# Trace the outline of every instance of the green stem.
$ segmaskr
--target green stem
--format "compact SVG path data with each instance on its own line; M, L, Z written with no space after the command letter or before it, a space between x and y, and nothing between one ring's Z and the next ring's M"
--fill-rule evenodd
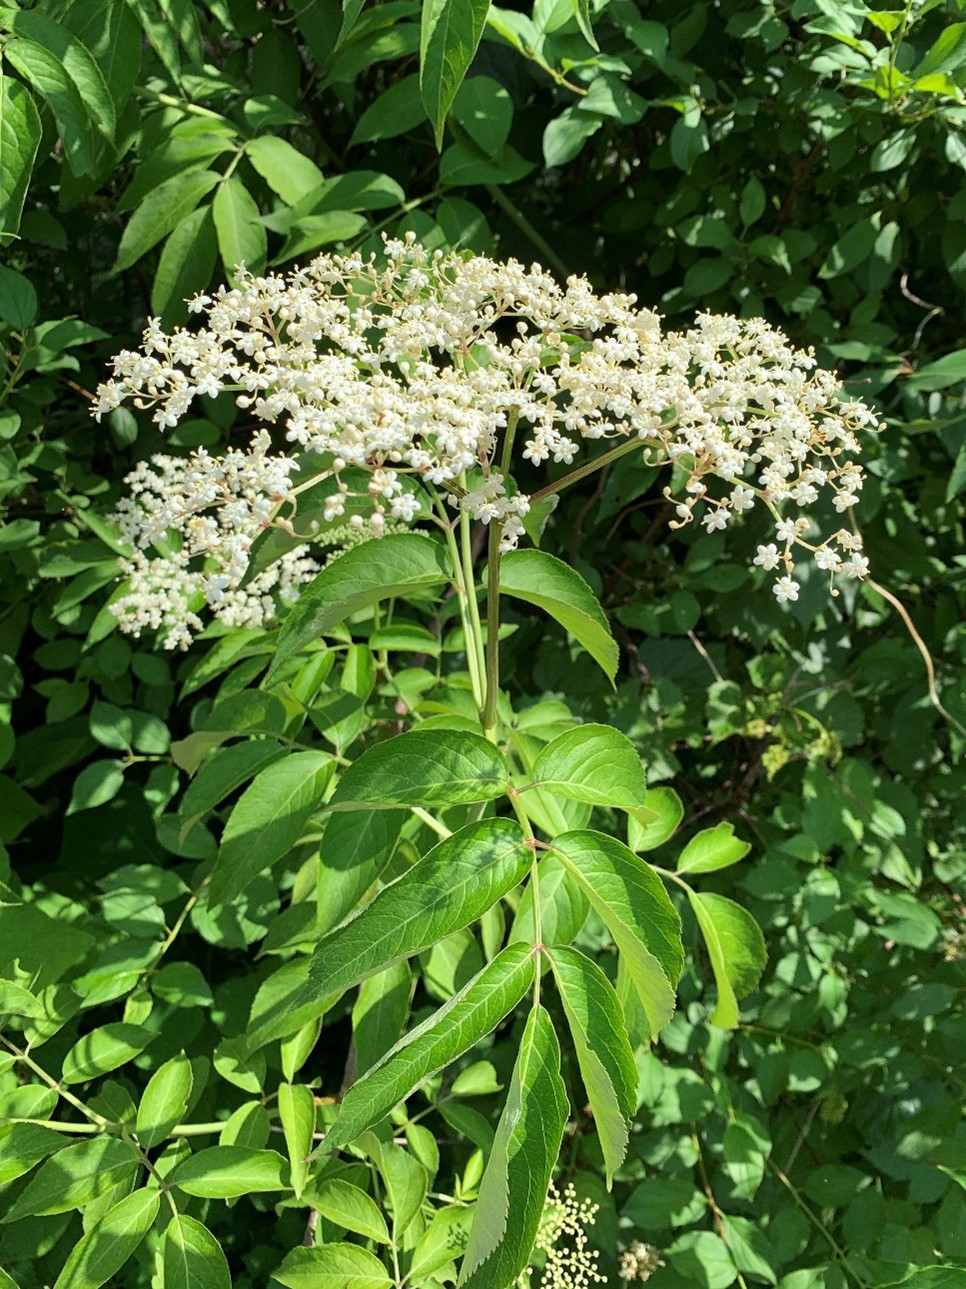
M486 661L484 651L482 625L476 593L472 551L472 533L471 518L468 512L461 509L459 522L460 528L460 549L462 561L463 580L471 634L467 641L467 657L471 648L475 653L478 684L477 707L481 714L481 723L486 700L484 681L486 670ZM465 487L465 481L461 479L461 486Z
M487 616L485 652L486 697L481 719L486 738L493 738L497 722L497 710L499 694L500 561L500 548L501 532L498 524L494 522L490 526L488 542L487 595Z
M780 1181L788 1190L794 1201L808 1219L824 1237L841 1263L846 1274L853 1279L860 1289L866 1289L866 1283L855 1273L850 1264L847 1255L821 1220L803 1200L797 1189L783 1171L771 1158L767 1158L766 1163Z
M518 792L514 790L508 794L511 805L523 830L526 841L532 848L532 856L529 881L529 887L533 912L533 945L535 952L533 996L533 1007L540 1005L541 987L541 966L540 957L543 949L542 936L542 916L539 886L539 877L534 833L530 820L520 801Z
M456 589L461 621L464 633L466 658L474 700L481 711L485 698L479 661L468 611L469 596L465 585L461 552L443 502L437 494L435 498L452 565L454 585Z
M531 507L548 497L555 495L597 471L611 464L636 449L642 450L645 443L636 436L622 442L616 447L573 471L559 480L530 495Z
M504 211L542 255L547 265L555 270L558 275L565 279L571 275L570 269L545 238L501 188L495 185L486 185L486 189L491 197Z
M189 103L169 94L155 91L144 87L136 87L133 92L135 97L161 105L177 109L187 114L220 121L224 121L226 119L218 113L195 104Z
M61 1097L102 1130L111 1125L111 1121L91 1110L78 1098L66 1090L29 1056L28 1052L21 1051L4 1037L0 1037L0 1041L14 1056L18 1060L22 1061L28 1068Z

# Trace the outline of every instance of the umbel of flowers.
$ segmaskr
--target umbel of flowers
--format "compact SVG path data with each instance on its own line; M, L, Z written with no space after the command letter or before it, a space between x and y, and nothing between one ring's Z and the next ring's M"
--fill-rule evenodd
M796 600L795 553L803 551L833 578L862 578L869 568L858 537L846 528L818 537L807 512L825 495L842 515L857 502L862 483L857 433L877 425L866 405L838 397L835 378L763 320L701 314L686 331L663 331L660 317L625 294L596 295L585 278L571 277L563 287L540 268L470 254L427 251L411 238L386 240L382 256L324 255L287 276L238 274L238 285L189 302L202 325L168 334L150 320L140 348L115 357L113 378L98 388L97 417L127 402L150 411L162 430L177 425L199 395L232 394L256 425L251 444L222 456L156 457L133 472L117 517L133 551L123 566L130 588L113 606L125 630L162 629L167 647L185 647L200 626L203 601L226 624L259 625L319 570L306 544L296 545L272 567L245 581L253 541L269 525L291 529L301 493L327 479L326 524L349 520L340 533L341 545L425 518L432 497L500 530L499 550L511 550L523 536L530 506L630 451L677 466L685 483L672 498L678 526L697 518L710 531L724 529L758 503L769 512L773 538L758 546L754 563L776 574L773 591L780 602ZM575 469L525 496L513 478L521 457L536 468L550 461Z

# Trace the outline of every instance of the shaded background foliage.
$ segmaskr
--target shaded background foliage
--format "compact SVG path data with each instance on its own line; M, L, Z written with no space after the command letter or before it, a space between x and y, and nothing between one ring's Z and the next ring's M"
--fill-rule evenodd
M236 262L287 267L331 246L376 247L381 229L587 274L598 288L631 290L677 325L699 309L767 316L885 413L888 427L868 450L872 478L858 513L875 578L903 601L935 663L942 704L964 723L962 494L966 487L966 360L961 328L966 277L966 29L959 0L875 9L859 0L591 6L596 50L571 0L495 9L438 149L417 86L417 0L371 4L68 0L2 14L4 174L8 233L0 282L2 340L0 697L11 723L0 731L0 832L10 851L0 918L0 970L73 986L83 1002L39 1051L53 1073L80 1033L119 1017L156 1037L89 1090L101 1112L124 1121L153 1069L182 1049L216 1066L192 1112L202 1121L241 1111L240 1140L266 1140L278 1065L239 1071L226 1044L244 1029L256 987L304 941L311 844L301 846L217 918L195 905L175 938L168 934L216 843L207 829L184 832L178 804L212 707L255 687L272 648L266 632L211 636L177 658L117 634L105 605L118 576L108 513L130 465L154 452L221 446L250 427L214 404L166 438L125 410L93 425L86 402L113 351L136 340L146 314L184 322L183 298L229 275ZM575 1123L563 1173L603 1205L595 1233L612 1276L617 1240L644 1239L663 1251L654 1286L779 1283L789 1289L898 1281L907 1267L966 1258L966 1206L962 1130L964 798L961 732L930 703L923 661L905 625L871 585L832 601L813 575L796 605L780 609L748 568L755 532L671 532L657 474L625 459L590 490L565 496L544 537L600 591L624 651L615 695L536 618L517 611L506 663L518 707L562 700L584 718L612 721L639 745L653 784L673 785L687 802L686 829L727 818L753 843L752 859L710 885L747 903L766 930L770 964L734 1035L708 1025L706 960L693 953L677 1017L641 1062L640 1125L612 1197L603 1191L592 1121ZM214 1203L206 1216L227 1251L236 1285L261 1285L303 1233L305 1213L254 1197L243 1221ZM348 697L338 743L395 724L394 697L358 658L330 678L324 703L295 736L306 745L332 737L333 703ZM0 1262L24 1289L53 1282L82 1225L69 1211L4 1225ZM452 1193L497 1106L485 1077L428 1121L446 1138L438 1190ZM325 1096L338 1093L350 1032L349 1001L326 1019L326 1043L305 1069ZM425 994L440 999L482 959L471 936L422 962ZM42 55L54 38L46 20L80 40L100 72L56 77ZM41 1095L8 1060L0 1078L0 1114L40 1116ZM116 1284L147 1283L154 1249L149 1240ZM514 1039L505 1034L485 1055L505 1083ZM580 943L606 957L606 939L591 918ZM398 678L417 703L423 680L415 666ZM158 943L170 941L169 966L154 970ZM455 644L443 651L444 672L460 663Z

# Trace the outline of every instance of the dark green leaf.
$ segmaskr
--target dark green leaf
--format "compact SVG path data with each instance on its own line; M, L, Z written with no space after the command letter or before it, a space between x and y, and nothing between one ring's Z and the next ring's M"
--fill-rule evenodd
M567 1018L601 1146L609 1187L626 1154L630 1122L635 1112L638 1077L622 1008L613 987L596 963L574 949L555 945L545 951L552 967Z
M256 876L292 850L309 818L322 804L325 791L334 771L334 762L327 753L316 751L294 752L262 769L232 810L225 827L210 886L209 902L211 906L232 900L244 890Z
M500 592L540 607L561 624L598 663L612 682L617 671L618 651L604 613L584 579L566 564L543 551L533 550L517 550L502 557L500 571Z
M158 1189L141 1189L120 1199L70 1250L63 1268L54 1285L54 1289L98 1289L114 1276L133 1254L146 1235L159 1211L161 1195Z
M519 943L504 950L435 1013L408 1034L346 1091L335 1123L329 1129L322 1147L327 1153L348 1143L379 1122L394 1106L408 1098L427 1079L480 1041L514 1008L532 984L533 964L531 946Z
M195 170L177 175L161 184L142 201L129 220L122 236L114 268L116 273L131 266L194 211L203 197L219 182L220 177L215 171Z
M654 1035L668 1022L674 1010L674 988L684 963L679 918L656 874L636 855L616 839L592 831L577 831L556 837L552 849L576 878L591 904L607 926L625 962Z
M63 1063L62 1081L66 1084L85 1082L126 1063L146 1048L157 1036L156 1032L139 1025L117 1022L98 1027L79 1039L65 1056Z
M219 1244L201 1222L184 1214L176 1214L166 1228L163 1244L164 1289L231 1289L231 1278L226 1258Z
M441 146L447 114L480 42L489 9L489 0L427 0L422 7L420 43L420 89L424 105L434 127L437 149Z
M307 1002L336 994L399 959L419 953L446 936L478 919L486 910L522 880L532 857L518 824L506 819L487 819L468 825L442 842L399 878L381 891L359 915L321 940L311 960L308 982L301 1001Z
M80 175L91 173L94 165L93 139L90 118L75 84L66 71L57 55L32 39L17 37L5 42L4 55L35 91L45 99L53 114L62 138L65 154L74 173Z
M322 1181L311 1189L311 1203L325 1218L339 1226L370 1239L387 1244L390 1238L384 1216L372 1198L358 1187L343 1179L333 1178Z
M306 1248L295 1248L288 1253L282 1263L272 1271L272 1277L288 1289L389 1289L393 1281L375 1255L356 1245L340 1244Z
M137 1111L136 1131L140 1144L147 1149L154 1147L165 1139L173 1127L183 1119L190 1099L193 1081L191 1063L183 1052L164 1063L156 1070L147 1083Z
M441 729L422 731L417 729L377 744L366 751L345 772L328 804L330 810L387 808L400 806L465 804L497 798L505 794L509 780L509 768L500 750L480 735Z
M203 1149L179 1164L167 1179L187 1194L203 1198L231 1198L250 1193L283 1190L288 1186L286 1162L280 1154L271 1150L252 1149L241 1145L220 1145Z
M267 253L267 241L265 228L260 222L260 209L239 178L231 176L220 181L212 208L219 249L224 266L230 276L241 264L251 273L257 274L263 272Z
M42 1159L70 1144L70 1136L36 1124L24 1123L7 1123L0 1125L0 1186L4 1186L27 1172Z
M640 757L626 736L608 726L588 724L565 731L542 749L533 766L533 784L565 797L599 806L611 806L630 810L643 805L646 791L644 772Z
M507 1289L528 1264L560 1146L569 1108L559 1068L559 1048L551 1020L542 1006L532 1009L520 1045L506 1101L482 1181L458 1284L473 1289Z
M42 131L39 115L31 94L19 81L5 75L0 67L0 236L16 234L19 228L23 206Z
M187 214L169 235L162 251L152 286L151 297L151 309L159 316L183 322L187 316L185 301L208 285L217 258L217 245L211 207L207 204Z
M81 1207L101 1195L119 1182L132 1179L138 1168L137 1158L132 1147L116 1137L98 1136L67 1146L45 1162L1 1219L8 1222L24 1217L62 1213Z
M305 588L283 624L277 650L266 678L267 685L286 660L357 612L388 598L406 597L413 592L449 581L444 550L434 541L411 534L393 534L348 550L330 564Z

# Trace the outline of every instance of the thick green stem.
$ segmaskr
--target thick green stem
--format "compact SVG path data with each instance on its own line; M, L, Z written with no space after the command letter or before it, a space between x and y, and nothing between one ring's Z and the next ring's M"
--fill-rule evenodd
M498 524L491 523L488 540L487 593L487 618L485 652L485 668L486 688L485 701L481 719L485 736L491 739L497 723L497 709L499 694L499 659L500 547L501 533Z
M453 530L453 525L438 494L436 502L450 557L464 637L467 665L475 703L481 712L485 699L480 655L473 635L473 625L470 618L469 603L471 597L465 582L463 558ZM468 588L473 589L472 579Z
M465 600L470 631L466 641L467 658L474 652L477 681L477 686L474 692L482 723L486 697L484 680L486 669L482 625L476 593L473 563L471 517L464 509L460 511L460 544Z

